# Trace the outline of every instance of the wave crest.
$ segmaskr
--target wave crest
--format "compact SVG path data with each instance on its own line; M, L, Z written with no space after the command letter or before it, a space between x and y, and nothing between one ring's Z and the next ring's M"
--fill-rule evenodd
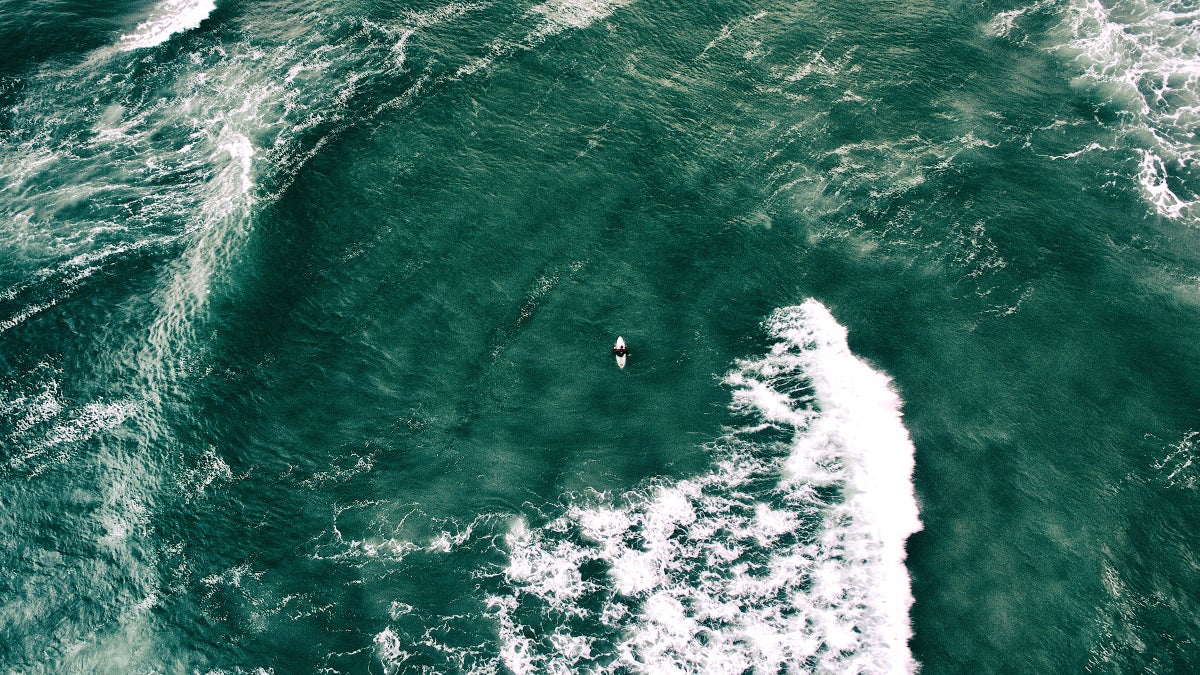
M121 48L126 51L156 46L165 42L173 35L197 28L215 9L215 0L167 0L157 7L150 18L138 25L133 33L120 36Z
M901 420L900 401L886 377L849 352L845 330L819 302L776 310L766 326L776 341L766 356L738 362L726 379L733 388L732 408L748 420L714 444L715 460L711 471L687 480L659 483L614 500L604 497L568 506L564 514L537 528L519 520L504 537L510 558L504 573L505 590L488 597L488 614L499 628L501 662L511 672L760 672L883 673L915 672L916 665L907 646L912 598L905 562L905 539L920 527L912 485L913 447Z

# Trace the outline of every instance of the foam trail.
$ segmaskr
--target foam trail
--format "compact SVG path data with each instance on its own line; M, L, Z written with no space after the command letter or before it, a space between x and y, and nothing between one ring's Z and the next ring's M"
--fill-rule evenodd
M1022 23L1041 14L1056 18L1059 24L1050 30L1048 48L1079 68L1079 82L1102 95L1119 110L1121 138L1131 140L1138 156L1136 178L1148 202L1164 217L1196 221L1200 199L1200 178L1195 169L1200 147L1195 131L1200 122L1200 12L1185 3L1168 3L1157 0L1074 0L1068 3L1040 2L996 15L990 26L994 35L1023 42L1030 38Z
M1190 215L1196 200L1197 188L1188 169L1200 154L1194 131L1200 120L1200 25L1196 20L1200 13L1146 0L1125 0L1109 6L1093 0L1072 3L1065 13L1065 23L1071 37L1066 53L1077 53L1075 60L1085 68L1086 77L1098 85L1130 114L1134 137L1147 140L1137 176L1146 196L1160 214L1175 219Z
M636 672L741 673L745 672L912 673L918 668L908 649L911 591L905 563L905 539L921 527L912 485L913 447L901 420L900 402L887 377L851 354L844 329L822 304L812 300L776 311L766 325L776 342L767 356L738 362L726 380L733 388L732 408L749 420L715 444L716 460L710 472L684 481L662 483L612 499L569 506L565 514L538 528L519 521L505 538L511 555L504 577L508 590L488 599L501 640L499 659L510 672Z
M165 0L154 12L148 20L139 24L133 33L121 36L121 50L132 50L156 46L165 42L173 35L197 28L215 9L215 0Z

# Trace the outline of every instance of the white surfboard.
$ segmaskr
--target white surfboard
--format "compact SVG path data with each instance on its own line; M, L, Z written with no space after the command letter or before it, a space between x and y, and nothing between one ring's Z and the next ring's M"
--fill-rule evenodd
M622 354L620 355L616 355L616 362L619 367L623 369L626 364L626 355ZM619 336L614 346L614 351L627 347L622 337Z

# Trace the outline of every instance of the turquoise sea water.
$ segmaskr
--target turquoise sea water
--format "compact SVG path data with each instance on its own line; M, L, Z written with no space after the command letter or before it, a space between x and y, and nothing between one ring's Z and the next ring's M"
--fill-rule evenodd
M0 671L25 673L1058 672L1194 672L1200 665L1200 349L1200 140L1200 8L1161 0L959 3L657 2L653 0L466 2L147 0L109 4L0 1L0 347ZM618 334L632 349L623 371L609 353Z

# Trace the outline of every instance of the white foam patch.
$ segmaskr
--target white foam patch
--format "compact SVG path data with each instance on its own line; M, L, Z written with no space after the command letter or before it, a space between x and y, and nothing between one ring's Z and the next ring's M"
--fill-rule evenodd
M488 68L497 60L507 58L517 53L531 50L542 44L549 38L570 30L580 30L608 17L620 8L632 4L633 0L548 0L530 8L528 14L536 20L535 25L519 39L499 38L492 42L487 54L459 67L454 74L459 78L469 76Z
M389 629L386 629L375 636L374 641L378 657L385 662L402 662L411 655L403 649L403 644L398 636Z
M337 561L357 567L374 562L399 562L414 554L443 555L453 553L465 546L470 546L480 530L490 531L490 524L499 517L506 521L507 517L484 514L465 524L430 517L414 505L396 523L388 525L388 518L375 517L372 526L365 530L358 528L343 530L342 521L344 517L352 520L364 511L374 512L387 502L367 500L334 507L332 527L313 539L310 555L315 560ZM400 602L396 607L412 607Z
M185 500L190 500L202 498L210 487L221 487L227 485L235 480L232 470L214 448L210 448L203 453L195 464L183 469L177 483L181 493Z
M1200 432L1194 431L1189 431L1180 442L1168 448L1169 452L1162 459L1155 462L1154 467L1159 473L1160 480L1169 486L1175 488L1194 489L1200 486Z
M1160 214L1173 218L1180 218L1194 204L1179 197L1168 183L1168 171L1166 161L1151 149L1142 149L1142 159L1138 173L1138 179L1148 199Z
M549 0L533 7L530 11L542 18L542 22L529 36L529 41L536 41L569 30L576 30L585 28L597 21L608 17L620 7L631 4L633 0Z
M1053 4L1053 0L1040 0L1031 6L1001 12L994 17L988 24L989 33L997 37L1012 38L1018 34L1017 22L1028 15L1045 9Z
M1174 218L1191 215L1200 185L1186 185L1186 179L1168 180L1171 174L1179 175L1197 159L1200 142L1194 132L1200 125L1200 11L1146 0L1128 0L1107 6L1096 0L1071 3L1066 15L1066 26L1071 38L1064 51L1083 66L1087 77L1132 114L1131 124L1137 137L1149 140L1138 177L1150 201L1162 215Z
M156 46L165 42L173 35L197 28L215 9L215 0L164 0L153 12L147 20L139 24L133 33L121 36L120 41L122 50L132 50Z
M0 436L0 447L3 451L3 470L22 472L31 478L39 475L51 466L64 462L83 444L97 435L118 427L138 412L140 406L129 400L104 401L98 400L78 405L63 398L60 385L61 371L43 362L26 375L30 382L3 382L0 391L0 416L10 420L8 427Z
M1142 670L1147 646L1141 635L1153 635L1141 621L1142 608L1155 605L1158 601L1137 593L1127 585L1113 565L1106 561L1103 565L1100 581L1107 595L1096 607L1092 629L1096 636L1085 667L1088 672L1135 672ZM1112 557L1106 546L1103 552L1106 557Z
M1104 96L1121 110L1120 137L1131 140L1141 156L1135 176L1148 200L1162 216L1196 221L1200 179L1194 168L1200 152L1200 139L1194 131L1200 127L1200 10L1185 3L1172 3L1159 0L1076 0L1064 5L1043 0L1026 7L997 14L989 26L992 34L1026 43L1032 36L1022 31L1021 23L1026 17L1049 14L1060 22L1051 32L1048 48L1080 68L1080 84Z
M710 472L688 480L663 484L597 503L571 505L563 515L536 529L520 520L505 537L510 558L505 574L508 591L489 597L488 613L498 625L502 666L513 672L741 672L903 673L917 670L908 648L911 596L904 549L906 538L920 527L912 484L913 446L901 421L900 402L887 377L850 353L844 330L821 303L809 302L776 311L766 325L777 341L765 357L739 362L726 379L734 390L732 407L751 421L716 444L718 458Z

